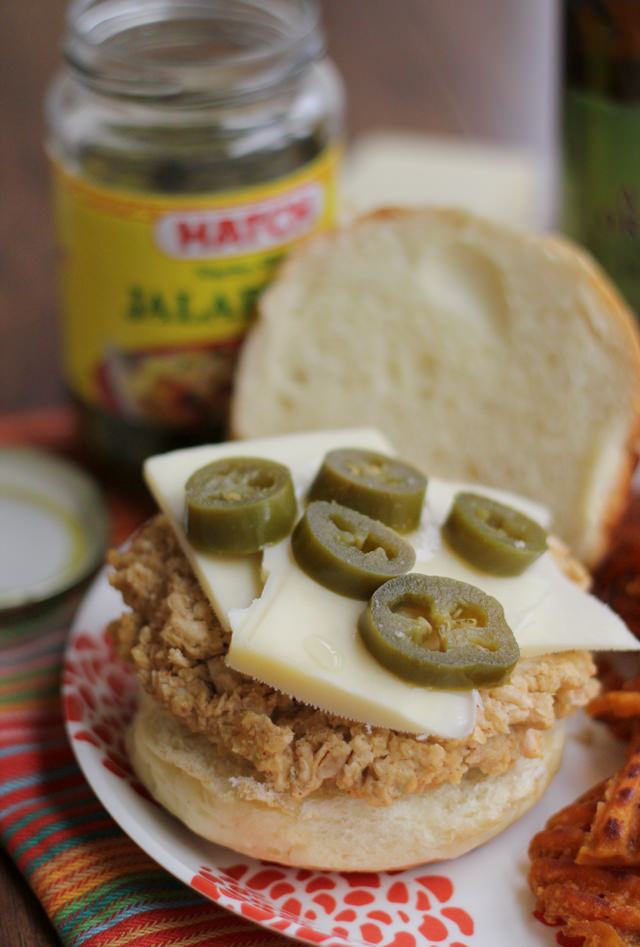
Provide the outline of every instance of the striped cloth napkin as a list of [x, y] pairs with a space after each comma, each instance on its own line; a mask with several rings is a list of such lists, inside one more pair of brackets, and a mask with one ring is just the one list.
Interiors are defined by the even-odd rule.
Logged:
[[[63, 944], [72, 947], [152, 947], [202, 945], [233, 947], [281, 947], [289, 941], [217, 906], [160, 868], [120, 830], [94, 795], [76, 763], [65, 732], [60, 692], [61, 663], [68, 630], [80, 595], [75, 593], [47, 609], [10, 619], [0, 617], [0, 841], [41, 901]], [[130, 525], [119, 510], [116, 517], [115, 541], [123, 538], [122, 530]], [[0, 943], [10, 946], [0, 934]]]

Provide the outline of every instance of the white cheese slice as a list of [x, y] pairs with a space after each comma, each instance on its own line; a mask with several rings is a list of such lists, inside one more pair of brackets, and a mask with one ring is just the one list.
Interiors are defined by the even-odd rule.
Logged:
[[247, 607], [259, 596], [262, 588], [260, 555], [237, 557], [203, 553], [195, 550], [189, 542], [184, 531], [185, 483], [194, 471], [211, 462], [229, 456], [251, 456], [274, 460], [286, 464], [291, 470], [297, 495], [300, 496], [314, 475], [319, 461], [329, 449], [353, 445], [388, 453], [393, 449], [383, 435], [372, 429], [347, 430], [343, 431], [311, 432], [304, 435], [276, 437], [240, 442], [228, 442], [185, 449], [151, 457], [145, 462], [144, 473], [146, 481], [158, 505], [173, 527], [182, 548], [221, 622], [229, 628], [228, 616], [230, 609]]
[[476, 490], [517, 508], [546, 527], [550, 524], [548, 510], [533, 502], [504, 491], [466, 484], [446, 482], [431, 478], [428, 486], [425, 512], [420, 535], [412, 537], [417, 556], [413, 571], [447, 576], [475, 585], [495, 598], [502, 604], [506, 619], [517, 640], [523, 657], [570, 650], [640, 650], [640, 642], [631, 634], [622, 620], [606, 605], [581, 589], [560, 570], [551, 552], [546, 552], [521, 575], [513, 577], [499, 577], [482, 572], [455, 555], [441, 539], [440, 529], [447, 516], [456, 493], [461, 490]]
[[[409, 684], [379, 665], [364, 647], [357, 632], [357, 620], [364, 604], [335, 594], [314, 582], [295, 565], [288, 539], [264, 550], [261, 568], [259, 555], [237, 558], [199, 553], [190, 544], [183, 530], [184, 486], [191, 473], [206, 463], [225, 456], [258, 456], [278, 460], [290, 467], [300, 501], [327, 450], [349, 445], [392, 453], [391, 445], [376, 431], [361, 429], [311, 433], [194, 448], [151, 458], [144, 467], [149, 486], [170, 521], [193, 568], [221, 621], [233, 630], [228, 665], [304, 701], [350, 719], [409, 732], [460, 738], [472, 731], [478, 697], [475, 691], [445, 692]], [[464, 486], [430, 478], [421, 528], [409, 537], [417, 551], [414, 571], [453, 577], [478, 586], [499, 600], [524, 656], [573, 649], [638, 649], [640, 645], [611, 610], [565, 578], [548, 552], [521, 576], [505, 579], [480, 572], [457, 557], [442, 543], [440, 529], [456, 492]], [[539, 505], [503, 492], [481, 487], [482, 491], [517, 507], [545, 524], [549, 513]]]
[[474, 728], [476, 696], [474, 691], [449, 692], [433, 690], [404, 681], [379, 664], [366, 649], [357, 630], [358, 618], [364, 607], [364, 602], [339, 596], [315, 582], [298, 568], [291, 553], [290, 543], [283, 542], [266, 550], [264, 556], [265, 587], [262, 596], [247, 609], [231, 611], [229, 618], [233, 634], [228, 659], [230, 665], [306, 702], [345, 717], [378, 726], [413, 732], [435, 733], [452, 738], [464, 736]]

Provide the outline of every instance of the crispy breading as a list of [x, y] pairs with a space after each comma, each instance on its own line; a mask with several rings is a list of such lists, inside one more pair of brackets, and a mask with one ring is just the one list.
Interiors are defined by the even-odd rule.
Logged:
[[591, 575], [585, 566], [571, 555], [571, 552], [567, 544], [552, 534], [547, 537], [547, 544], [557, 563], [567, 577], [585, 591], [589, 591], [592, 586], [592, 579]]
[[144, 689], [195, 732], [202, 732], [223, 751], [236, 754], [254, 765], [257, 777], [276, 791], [288, 791], [295, 798], [303, 798], [324, 784], [331, 784], [374, 805], [384, 805], [404, 794], [417, 793], [448, 781], [458, 783], [470, 768], [492, 775], [506, 771], [519, 756], [535, 757], [540, 754], [540, 733], [593, 697], [597, 689], [592, 658], [584, 651], [520, 660], [506, 684], [482, 691], [475, 729], [467, 739], [441, 741], [355, 723], [313, 708], [227, 667], [224, 659], [230, 637], [216, 618], [167, 522], [160, 516], [141, 532], [126, 551], [111, 553], [112, 582], [133, 610], [112, 624], [111, 633], [121, 655], [133, 664]]

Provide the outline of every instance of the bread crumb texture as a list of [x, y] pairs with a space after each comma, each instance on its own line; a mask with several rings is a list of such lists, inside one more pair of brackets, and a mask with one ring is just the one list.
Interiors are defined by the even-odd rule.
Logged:
[[260, 301], [258, 318], [244, 345], [235, 381], [231, 422], [234, 437], [246, 438], [304, 430], [373, 424], [388, 436], [401, 456], [431, 474], [509, 489], [548, 505], [554, 515], [553, 529], [589, 567], [605, 554], [612, 527], [623, 513], [637, 449], [640, 413], [640, 343], [632, 314], [594, 263], [564, 240], [515, 232], [460, 212], [426, 209], [380, 212], [310, 242], [288, 261]]
[[456, 786], [467, 773], [500, 775], [522, 756], [534, 759], [541, 755], [541, 733], [590, 700], [598, 690], [592, 658], [588, 652], [571, 652], [520, 660], [506, 684], [481, 691], [476, 726], [467, 739], [448, 740], [410, 735], [345, 720], [309, 706], [227, 667], [224, 661], [230, 634], [222, 628], [166, 520], [159, 515], [134, 538], [127, 550], [110, 552], [111, 580], [131, 609], [110, 625], [110, 633], [121, 657], [133, 665], [143, 689], [193, 732], [203, 734], [221, 752], [242, 761], [241, 773], [250, 774], [245, 791], [276, 806], [278, 794], [288, 792], [293, 799], [303, 799], [323, 787], [335, 787], [376, 807], [448, 782]]

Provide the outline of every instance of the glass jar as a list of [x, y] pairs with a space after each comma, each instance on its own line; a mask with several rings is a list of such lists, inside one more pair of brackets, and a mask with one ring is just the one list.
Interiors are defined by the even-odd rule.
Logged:
[[640, 4], [635, 0], [563, 0], [563, 104], [561, 191], [561, 229], [590, 250], [640, 315]]
[[85, 444], [93, 453], [119, 467], [138, 468], [145, 456], [187, 443], [217, 440], [224, 436], [235, 357], [253, 314], [256, 298], [291, 247], [314, 232], [334, 225], [337, 213], [337, 184], [343, 105], [342, 87], [333, 65], [326, 59], [316, 0], [75, 0], [69, 8], [64, 43], [65, 69], [53, 82], [47, 98], [49, 149], [53, 167], [55, 215], [59, 241], [63, 369], [68, 388], [77, 405]]

